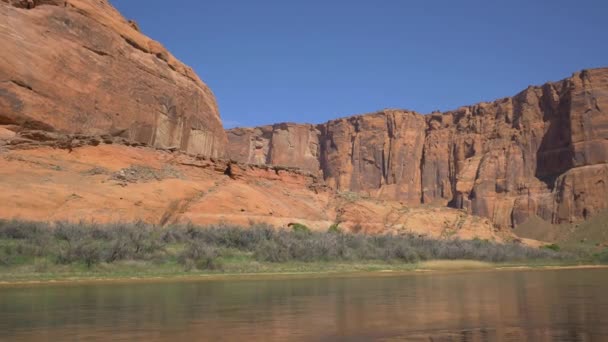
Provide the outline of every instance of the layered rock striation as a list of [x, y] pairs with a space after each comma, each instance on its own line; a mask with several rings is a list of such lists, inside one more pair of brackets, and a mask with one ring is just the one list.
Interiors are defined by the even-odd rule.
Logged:
[[255, 128], [236, 128], [228, 131], [230, 157], [241, 162], [282, 165], [305, 168], [322, 176], [330, 187], [340, 191], [362, 192], [375, 197], [401, 201], [409, 205], [429, 204], [446, 205], [489, 218], [499, 227], [514, 227], [535, 216], [556, 224], [584, 220], [608, 208], [608, 68], [581, 71], [562, 81], [528, 88], [515, 96], [491, 102], [462, 107], [453, 111], [423, 115], [408, 111], [392, 110], [334, 120], [320, 125], [280, 124]]
[[[496, 231], [489, 220], [467, 215], [461, 211], [448, 208], [410, 208], [396, 201], [379, 200], [353, 194], [337, 194], [314, 175], [298, 169], [275, 166], [242, 164], [225, 160], [146, 146], [118, 137], [68, 135], [32, 130], [23, 130], [16, 134], [0, 129], [0, 204], [0, 219], [15, 219], [43, 221], [97, 222], [123, 222], [142, 221], [159, 225], [184, 224], [191, 223], [204, 225], [231, 224], [245, 227], [254, 222], [286, 228], [292, 223], [302, 223], [315, 230], [324, 231], [337, 222], [346, 231], [370, 233], [417, 234], [436, 238], [485, 239], [499, 242], [516, 240], [514, 233]], [[534, 245], [534, 241], [522, 240]]]
[[210, 156], [223, 155], [226, 139], [213, 94], [192, 69], [180, 62], [159, 43], [142, 34], [135, 23], [127, 20], [106, 0], [0, 0], [0, 109], [0, 125], [11, 126], [15, 131], [22, 128], [93, 135], [108, 134], [159, 147], [180, 149], [184, 151]]

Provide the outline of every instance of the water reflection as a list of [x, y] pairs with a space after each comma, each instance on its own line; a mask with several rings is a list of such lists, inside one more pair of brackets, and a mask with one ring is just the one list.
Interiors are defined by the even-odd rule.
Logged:
[[252, 340], [381, 341], [608, 341], [608, 297], [604, 294], [608, 280], [608, 270], [563, 270], [559, 271], [512, 271], [447, 274], [427, 274], [393, 277], [379, 277], [206, 282], [194, 283], [45, 287], [18, 289], [0, 289], [0, 340], [38, 341], [43, 340], [160, 340], [183, 341], [206, 340], [217, 341]]

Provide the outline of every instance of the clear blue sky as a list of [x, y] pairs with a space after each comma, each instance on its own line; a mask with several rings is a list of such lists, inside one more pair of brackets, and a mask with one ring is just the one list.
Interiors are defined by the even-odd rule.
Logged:
[[513, 95], [529, 86], [564, 78], [577, 70], [608, 65], [608, 0], [521, 0], [499, 1], [477, 0], [305, 0], [208, 0], [202, 1], [112, 0], [113, 4], [128, 18], [137, 20], [144, 33], [164, 44], [175, 56], [194, 68], [215, 94], [226, 126], [248, 126], [279, 122], [304, 122], [319, 123], [333, 118], [391, 108], [404, 108], [426, 113]]

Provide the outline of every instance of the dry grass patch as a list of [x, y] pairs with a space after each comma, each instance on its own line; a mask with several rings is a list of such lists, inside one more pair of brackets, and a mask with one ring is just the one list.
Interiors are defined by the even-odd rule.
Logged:
[[419, 263], [419, 269], [434, 270], [455, 270], [482, 269], [495, 267], [493, 263], [471, 260], [432, 260]]

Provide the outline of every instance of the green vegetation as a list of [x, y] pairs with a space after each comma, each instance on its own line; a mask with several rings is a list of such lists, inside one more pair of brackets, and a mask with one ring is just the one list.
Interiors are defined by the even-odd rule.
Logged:
[[[44, 223], [0, 220], [0, 280], [7, 281], [23, 279], [55, 279], [71, 277], [90, 277], [159, 276], [195, 273], [231, 273], [332, 272], [387, 270], [412, 270], [425, 261], [438, 260], [471, 260], [491, 263], [548, 264], [573, 263], [577, 258], [571, 254], [547, 248], [532, 248], [519, 244], [497, 244], [487, 241], [437, 240], [411, 235], [371, 235], [344, 233], [335, 224], [326, 232], [314, 232], [304, 225], [292, 224], [290, 229], [278, 229], [264, 225], [255, 225], [245, 228], [224, 225], [204, 227], [185, 225], [163, 227], [139, 223], [130, 224]], [[595, 260], [608, 262], [608, 252], [598, 255]]]
[[288, 226], [294, 231], [292, 232], [303, 234], [310, 234], [311, 232], [310, 228], [303, 224], [297, 223], [290, 223]]
[[551, 245], [547, 245], [543, 246], [543, 248], [551, 250], [558, 252], [561, 250], [560, 246], [557, 244], [549, 244]]
[[341, 234], [342, 232], [339, 226], [339, 223], [334, 223], [329, 227], [327, 232], [330, 233], [337, 234]]
[[594, 255], [594, 258], [599, 262], [604, 264], [608, 264], [608, 249], [605, 249], [605, 250], [601, 252]]
[[518, 236], [543, 241], [549, 241], [557, 243], [562, 250], [574, 250], [578, 249], [585, 250], [593, 249], [604, 245], [608, 248], [608, 211], [604, 211], [583, 222], [575, 223], [567, 223], [556, 225], [552, 224], [537, 217], [533, 217], [523, 224], [518, 226], [514, 231]]

